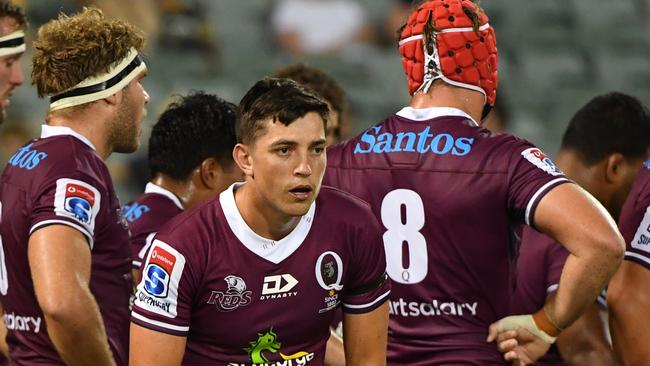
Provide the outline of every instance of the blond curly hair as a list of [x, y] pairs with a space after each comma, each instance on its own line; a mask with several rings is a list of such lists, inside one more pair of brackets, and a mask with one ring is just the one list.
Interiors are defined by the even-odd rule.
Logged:
[[61, 13], [58, 18], [50, 21], [38, 29], [37, 39], [33, 42], [34, 52], [32, 60], [33, 67], [32, 74], [32, 84], [36, 86], [39, 97], [58, 94], [66, 91], [88, 77], [108, 72], [113, 64], [120, 61], [127, 56], [131, 48], [141, 51], [144, 45], [144, 39], [140, 31], [133, 26], [123, 21], [106, 19], [101, 10], [94, 8], [84, 8], [80, 13], [69, 16]]

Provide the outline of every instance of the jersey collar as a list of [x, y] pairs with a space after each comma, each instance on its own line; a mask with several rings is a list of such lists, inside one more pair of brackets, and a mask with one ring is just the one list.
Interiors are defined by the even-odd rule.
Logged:
[[297, 226], [287, 236], [280, 240], [273, 240], [261, 237], [252, 230], [244, 220], [236, 204], [234, 194], [234, 190], [246, 183], [234, 183], [225, 191], [220, 194], [219, 198], [224, 215], [231, 230], [234, 234], [244, 245], [244, 246], [257, 255], [273, 263], [277, 264], [284, 260], [297, 250], [304, 241], [309, 233], [314, 217], [317, 203], [313, 203], [307, 213], [301, 219]]
[[419, 109], [414, 108], [407, 106], [398, 111], [395, 115], [411, 120], [417, 121], [421, 121], [428, 120], [440, 117], [453, 116], [463, 117], [468, 119], [472, 121], [474, 125], [478, 126], [478, 124], [470, 115], [465, 112], [461, 110], [456, 108], [442, 107], [434, 107]]
[[59, 126], [41, 125], [41, 138], [45, 138], [57, 136], [64, 136], [68, 135], [76, 138], [91, 148], [96, 151], [97, 150], [91, 141], [83, 135], [76, 132], [69, 127]]
[[146, 185], [144, 193], [153, 193], [157, 194], [162, 195], [170, 199], [180, 210], [185, 210], [181, 202], [175, 194], [168, 190], [160, 186], [150, 182]]

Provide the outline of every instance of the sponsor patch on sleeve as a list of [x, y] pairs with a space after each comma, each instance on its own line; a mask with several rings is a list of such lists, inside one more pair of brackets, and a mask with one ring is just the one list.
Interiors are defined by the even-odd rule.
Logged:
[[61, 178], [56, 181], [56, 187], [54, 203], [54, 210], [57, 215], [72, 218], [78, 222], [92, 234], [94, 233], [95, 220], [100, 208], [101, 195], [97, 189], [89, 184], [79, 180], [65, 178]]
[[631, 243], [631, 247], [637, 250], [644, 251], [642, 252], [650, 253], [650, 207], [648, 207]]
[[154, 240], [150, 251], [145, 263], [141, 281], [137, 289], [135, 305], [142, 309], [174, 319], [177, 315], [178, 293], [180, 280], [186, 260], [182, 254], [167, 244], [159, 240]]
[[563, 173], [544, 152], [537, 148], [529, 148], [521, 152], [522, 156], [531, 163], [540, 169], [553, 176], [563, 175]]

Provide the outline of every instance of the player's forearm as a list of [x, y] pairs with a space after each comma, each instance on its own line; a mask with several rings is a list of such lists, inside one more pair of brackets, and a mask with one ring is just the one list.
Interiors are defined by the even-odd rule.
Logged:
[[618, 267], [622, 259], [622, 250], [606, 250], [598, 254], [597, 250], [593, 250], [579, 257], [572, 255], [568, 257], [562, 272], [557, 295], [545, 305], [547, 313], [555, 325], [562, 329], [568, 328], [588, 307], [592, 305], [598, 295], [606, 285]]
[[115, 365], [108, 343], [104, 326], [98, 307], [90, 291], [86, 290], [81, 290], [74, 296], [66, 296], [72, 300], [60, 305], [57, 310], [44, 311], [45, 320], [47, 324], [48, 333], [59, 354], [68, 365]]
[[325, 366], [345, 366], [345, 356], [343, 342], [341, 338], [339, 337], [332, 331], [327, 343], [325, 355]]
[[650, 307], [650, 295], [645, 289], [649, 272], [637, 264], [625, 261], [609, 284], [607, 298], [610, 328], [615, 355], [620, 363], [625, 366], [646, 364], [650, 358], [650, 349], [646, 344], [647, 337], [650, 326], [650, 317], [645, 315]]

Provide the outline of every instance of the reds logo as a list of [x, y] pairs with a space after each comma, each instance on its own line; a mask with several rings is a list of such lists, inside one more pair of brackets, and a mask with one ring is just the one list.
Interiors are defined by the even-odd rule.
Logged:
[[212, 291], [209, 299], [206, 303], [216, 305], [217, 309], [227, 312], [235, 310], [239, 307], [248, 305], [251, 301], [252, 291], [246, 289], [246, 285], [243, 279], [240, 277], [232, 275], [228, 275], [223, 279], [227, 284], [228, 288], [225, 293], [221, 291]]

